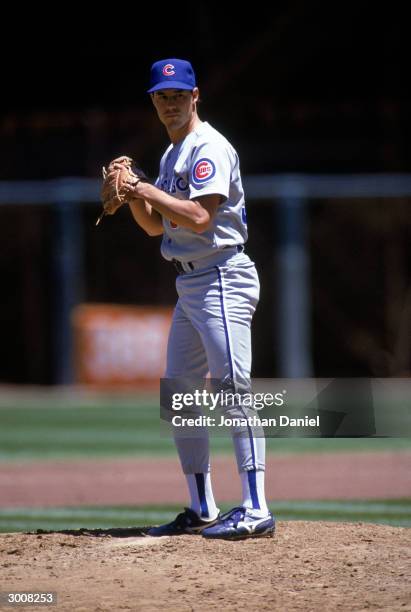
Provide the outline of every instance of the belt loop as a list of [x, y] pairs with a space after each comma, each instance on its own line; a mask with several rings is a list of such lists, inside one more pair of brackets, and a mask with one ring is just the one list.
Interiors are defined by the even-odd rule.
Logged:
[[[172, 259], [172, 262], [174, 265], [179, 274], [184, 274], [190, 271], [194, 271], [194, 264], [191, 262], [185, 262], [185, 264], [176, 259]], [[188, 266], [189, 270], [188, 270], [183, 266]]]
[[184, 274], [185, 272], [181, 262], [175, 259], [172, 259], [172, 262], [174, 266], [179, 274]]
[[[200, 265], [200, 261], [201, 262], [209, 260], [209, 256], [202, 259], [204, 260], [196, 260], [199, 262], [198, 266], [191, 261], [186, 262], [182, 262], [176, 259], [171, 260], [176, 269], [179, 274], [185, 274], [195, 270], [195, 269], [203, 267]], [[224, 249], [230, 249], [231, 253], [235, 252], [240, 253], [244, 251], [244, 244], [238, 244], [236, 245], [227, 245]]]

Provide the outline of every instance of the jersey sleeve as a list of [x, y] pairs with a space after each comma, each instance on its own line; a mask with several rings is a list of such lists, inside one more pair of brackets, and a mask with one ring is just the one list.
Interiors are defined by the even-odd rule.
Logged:
[[189, 198], [193, 199], [198, 196], [214, 194], [222, 195], [226, 200], [229, 194], [231, 175], [231, 163], [228, 151], [223, 145], [206, 143], [196, 148], [192, 157], [189, 169]]

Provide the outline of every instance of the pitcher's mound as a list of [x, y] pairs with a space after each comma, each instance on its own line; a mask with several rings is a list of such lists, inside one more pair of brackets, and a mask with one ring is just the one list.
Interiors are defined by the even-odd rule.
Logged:
[[[100, 530], [88, 535], [77, 535], [57, 533], [36, 535], [20, 534], [0, 534], [0, 591], [14, 591], [57, 592], [59, 610], [109, 611], [118, 610], [237, 610], [348, 610], [411, 610], [410, 558], [411, 544], [411, 529], [359, 523], [295, 522], [280, 522], [274, 538], [248, 540], [235, 542], [206, 540], [198, 536], [155, 538], [144, 536], [117, 537]], [[35, 607], [50, 612], [51, 608]], [[0, 609], [7, 609], [3, 603]]]

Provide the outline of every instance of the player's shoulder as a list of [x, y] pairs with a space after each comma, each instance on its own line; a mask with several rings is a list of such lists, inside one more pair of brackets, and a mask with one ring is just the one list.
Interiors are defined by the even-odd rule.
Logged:
[[207, 122], [202, 122], [195, 130], [195, 146], [199, 147], [203, 145], [210, 144], [222, 147], [233, 150], [233, 147], [226, 137], [220, 132], [212, 126]]

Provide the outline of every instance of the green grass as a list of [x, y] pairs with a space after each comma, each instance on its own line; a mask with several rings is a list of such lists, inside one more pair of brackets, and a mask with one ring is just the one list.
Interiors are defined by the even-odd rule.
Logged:
[[[58, 530], [86, 528], [91, 529], [103, 528], [102, 529], [146, 526], [171, 521], [180, 510], [181, 506], [140, 506], [102, 507], [87, 506], [81, 507], [46, 508], [0, 508], [0, 532], [34, 531], [40, 529], [54, 531]], [[283, 501], [271, 502], [270, 507], [278, 521], [291, 520], [318, 520], [352, 522], [366, 522], [411, 527], [411, 498], [393, 500], [305, 501]], [[223, 504], [222, 511], [229, 509], [231, 505]]]
[[46, 458], [117, 456], [138, 454], [159, 455], [173, 452], [173, 442], [160, 433], [158, 406], [147, 400], [143, 402], [137, 400], [134, 405], [124, 404], [79, 405], [23, 406], [6, 407], [0, 408], [0, 456], [2, 460]]
[[[88, 401], [71, 396], [59, 396], [55, 393], [50, 393], [41, 398], [26, 396], [19, 400], [0, 397], [0, 461], [18, 461], [44, 459], [95, 457], [150, 456], [160, 457], [175, 454], [173, 442], [160, 426], [158, 402], [154, 396], [100, 396], [97, 402], [95, 397]], [[411, 449], [411, 438], [330, 439], [308, 438], [273, 438], [267, 440], [267, 451], [275, 453], [294, 453], [397, 450]], [[229, 437], [212, 436], [212, 450], [218, 453], [232, 453], [232, 441]]]

